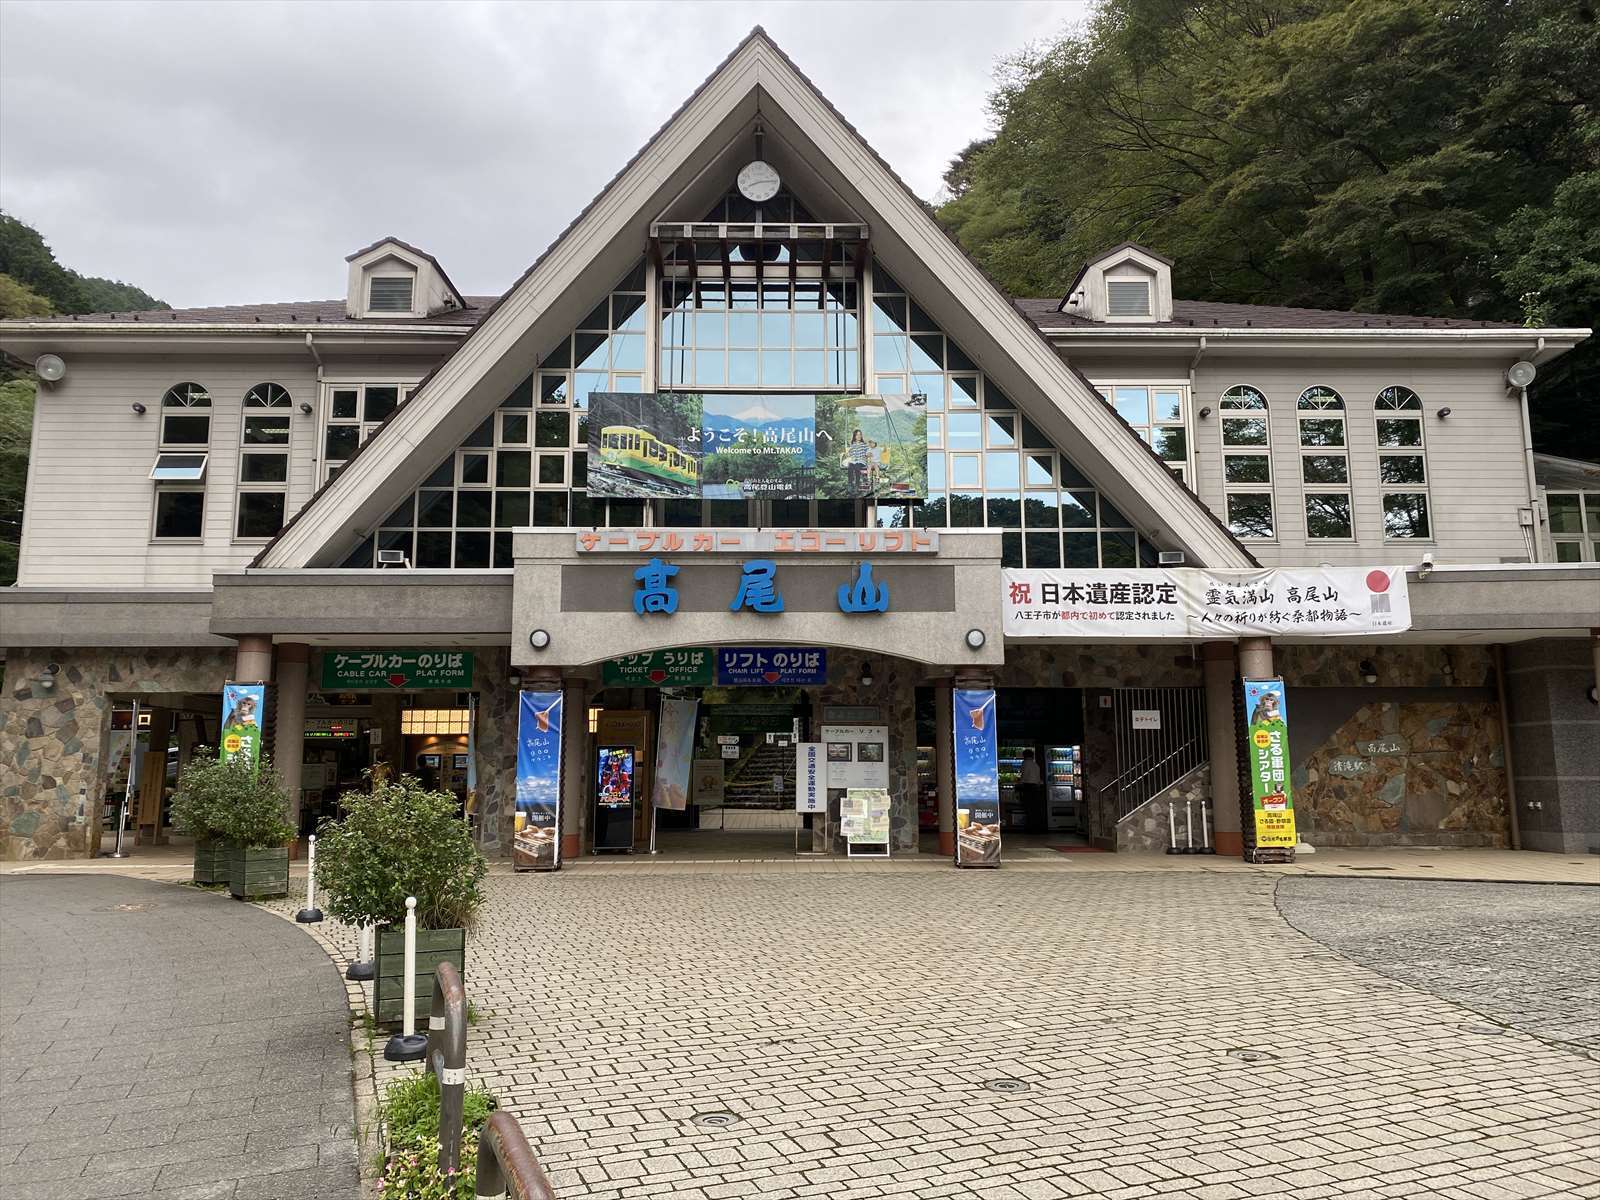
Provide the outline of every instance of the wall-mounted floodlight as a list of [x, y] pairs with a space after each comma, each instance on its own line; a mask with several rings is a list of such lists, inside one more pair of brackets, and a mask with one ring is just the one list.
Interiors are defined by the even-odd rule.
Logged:
[[1537, 370], [1533, 363], [1525, 360], [1520, 360], [1507, 369], [1506, 378], [1509, 385], [1518, 388], [1525, 388], [1532, 384], [1537, 374]]
[[35, 372], [42, 381], [49, 383], [59, 382], [66, 375], [66, 364], [60, 356], [52, 353], [46, 353], [36, 358], [34, 366]]

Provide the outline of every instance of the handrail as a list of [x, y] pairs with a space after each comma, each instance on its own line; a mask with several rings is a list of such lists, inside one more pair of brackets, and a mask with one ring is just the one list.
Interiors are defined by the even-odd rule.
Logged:
[[518, 1123], [507, 1112], [496, 1112], [490, 1115], [479, 1136], [475, 1190], [477, 1200], [555, 1200], [555, 1194], [547, 1177], [537, 1161]]
[[438, 1077], [440, 1090], [439, 1163], [442, 1172], [459, 1171], [463, 1133], [467, 1027], [467, 1002], [463, 985], [456, 968], [448, 961], [436, 965], [427, 1035], [426, 1069]]
[[[1158, 792], [1175, 780], [1168, 780], [1154, 787], [1148, 787], [1146, 782], [1174, 762], [1194, 761], [1175, 778], [1186, 775], [1205, 761], [1205, 741], [1200, 738], [1192, 738], [1176, 746], [1160, 757], [1143, 759], [1113, 780], [1098, 789], [1097, 797], [1102, 798], [1115, 791], [1119, 799], [1117, 821], [1123, 819]], [[1123, 793], [1130, 793], [1134, 798], [1132, 803], [1124, 804], [1120, 802]]]

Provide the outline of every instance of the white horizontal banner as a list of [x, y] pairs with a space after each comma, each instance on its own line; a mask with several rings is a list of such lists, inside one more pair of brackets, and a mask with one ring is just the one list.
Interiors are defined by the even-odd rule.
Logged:
[[1411, 627], [1407, 582], [1403, 566], [1236, 570], [1212, 570], [1200, 568], [1121, 570], [1004, 570], [1004, 633], [1010, 638], [1222, 638], [1244, 636], [1351, 637], [1400, 633]]

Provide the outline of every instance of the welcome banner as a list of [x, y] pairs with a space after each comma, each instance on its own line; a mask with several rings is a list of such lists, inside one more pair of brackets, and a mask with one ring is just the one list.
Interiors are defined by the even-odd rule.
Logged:
[[553, 870], [559, 868], [561, 774], [562, 754], [563, 694], [559, 691], [524, 691], [519, 694], [519, 710], [516, 793], [514, 820], [513, 865], [516, 870]]
[[958, 867], [999, 867], [1001, 851], [1000, 790], [998, 771], [995, 692], [991, 689], [956, 689], [953, 693], [953, 731], [956, 834], [955, 862]]

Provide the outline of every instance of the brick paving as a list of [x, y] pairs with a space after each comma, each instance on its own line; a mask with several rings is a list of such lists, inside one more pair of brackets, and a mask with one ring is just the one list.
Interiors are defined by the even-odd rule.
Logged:
[[1379, 879], [1353, 881], [1297, 878], [1283, 880], [1277, 891], [1277, 905], [1290, 924], [1365, 966], [1467, 1006], [1491, 1021], [1600, 1055], [1600, 888], [1488, 883], [1425, 883]]
[[[467, 989], [481, 1015], [469, 1035], [469, 1075], [485, 1081], [520, 1120], [564, 1200], [636, 1197], [980, 1197], [1015, 1200], [1068, 1196], [1234, 1198], [1600, 1196], [1600, 1061], [1517, 1032], [1488, 1037], [1464, 1031], [1477, 1014], [1342, 956], [1290, 927], [1273, 905], [1278, 876], [1250, 873], [926, 869], [785, 871], [727, 863], [691, 874], [647, 870], [490, 877], [487, 904], [469, 946]], [[694, 1124], [695, 1113], [730, 1110], [738, 1123], [718, 1130]], [[985, 1083], [1022, 1078], [1028, 1090], [999, 1093]], [[321, 935], [347, 947], [350, 932], [328, 924]], [[1272, 1055], [1252, 1063], [1229, 1053], [1242, 1049]]]
[[344, 987], [322, 952], [291, 926], [252, 906], [190, 889], [109, 874], [39, 875], [0, 878], [0, 1195], [6, 1200], [94, 1200], [101, 1197], [154, 1196], [169, 1200], [283, 1200], [358, 1196], [347, 1003]]

